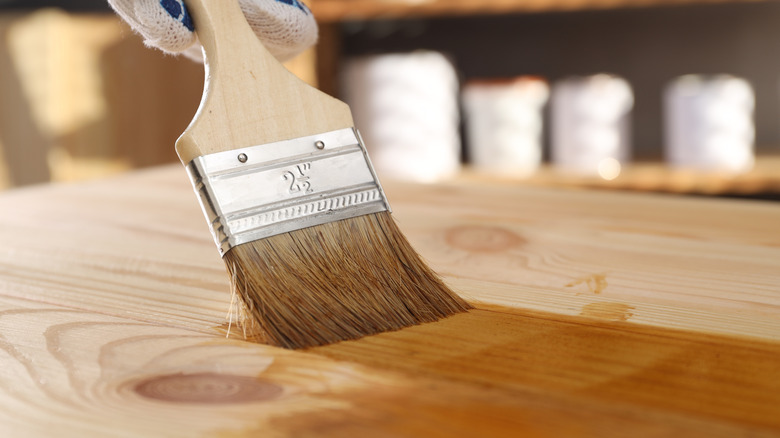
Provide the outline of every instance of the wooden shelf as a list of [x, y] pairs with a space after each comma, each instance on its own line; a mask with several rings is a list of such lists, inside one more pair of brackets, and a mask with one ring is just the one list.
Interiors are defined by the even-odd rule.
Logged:
[[508, 181], [538, 186], [590, 188], [702, 195], [760, 197], [776, 195], [780, 198], [780, 155], [758, 156], [754, 169], [749, 172], [741, 174], [734, 174], [687, 169], [674, 169], [660, 162], [635, 163], [625, 166], [617, 177], [611, 180], [604, 179], [594, 175], [581, 175], [563, 171], [550, 166], [545, 166], [532, 176], [523, 179], [504, 175], [494, 175], [487, 172], [467, 169], [458, 177], [467, 181]]
[[570, 11], [579, 10], [658, 6], [671, 6], [678, 5], [768, 1], [766, 0], [492, 0], [486, 1], [470, 0], [310, 0], [312, 12], [321, 23], [357, 20], [435, 16], [451, 16], [477, 14], [497, 14], [518, 12]]

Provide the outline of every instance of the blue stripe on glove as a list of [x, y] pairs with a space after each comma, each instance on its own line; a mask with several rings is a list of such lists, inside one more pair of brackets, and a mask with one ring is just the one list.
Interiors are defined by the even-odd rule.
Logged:
[[182, 0], [160, 0], [160, 4], [170, 16], [179, 21], [190, 31], [194, 31], [194, 28], [192, 20]]
[[[182, 0], [160, 0], [160, 4], [169, 15], [181, 23], [190, 31], [194, 31], [193, 23], [190, 15], [187, 10], [187, 9]], [[306, 14], [310, 14], [309, 9], [301, 2], [297, 0], [274, 0], [297, 8]]]
[[288, 4], [288, 5], [296, 7], [308, 15], [310, 12], [306, 6], [301, 2], [297, 0], [275, 0], [278, 2]]

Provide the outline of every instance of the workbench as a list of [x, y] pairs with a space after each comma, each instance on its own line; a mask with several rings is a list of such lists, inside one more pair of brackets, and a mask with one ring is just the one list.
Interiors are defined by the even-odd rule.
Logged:
[[164, 436], [168, 437], [323, 436], [333, 437], [702, 436], [780, 436], [780, 203], [542, 187], [468, 179], [423, 186], [385, 181], [385, 188], [401, 228], [421, 254], [475, 310], [434, 323], [304, 351], [291, 351], [248, 342], [226, 316], [231, 306], [228, 279], [183, 168], [177, 165], [130, 173], [109, 180], [25, 188], [0, 193], [0, 437]]

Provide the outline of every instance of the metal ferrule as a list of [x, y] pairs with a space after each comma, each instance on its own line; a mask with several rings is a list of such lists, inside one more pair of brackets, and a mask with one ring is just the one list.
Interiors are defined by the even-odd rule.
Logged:
[[186, 167], [189, 176], [209, 224], [216, 244], [222, 255], [235, 246], [279, 234], [344, 219], [391, 210], [357, 131], [353, 127], [316, 135], [195, 157]]

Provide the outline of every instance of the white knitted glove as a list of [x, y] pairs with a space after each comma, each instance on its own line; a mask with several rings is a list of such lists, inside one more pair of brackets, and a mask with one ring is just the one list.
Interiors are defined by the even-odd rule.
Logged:
[[[142, 35], [147, 46], [156, 47], [167, 53], [182, 53], [191, 58], [202, 61], [201, 49], [193, 30], [193, 24], [189, 14], [182, 0], [107, 0], [113, 9], [137, 32]], [[315, 43], [317, 39], [317, 25], [309, 9], [299, 0], [239, 0], [240, 6], [254, 32], [272, 54], [281, 61], [290, 59]]]

